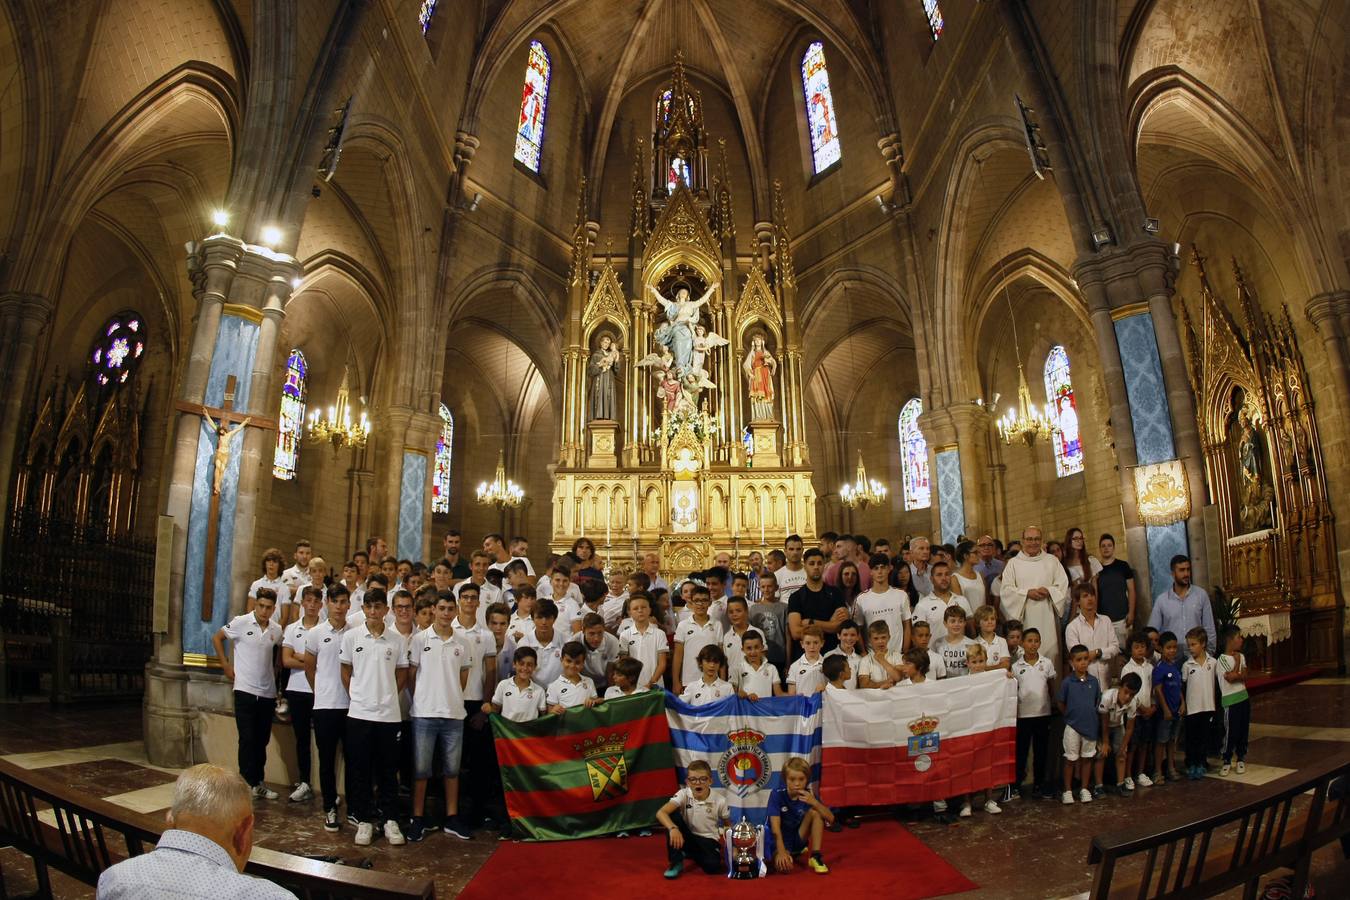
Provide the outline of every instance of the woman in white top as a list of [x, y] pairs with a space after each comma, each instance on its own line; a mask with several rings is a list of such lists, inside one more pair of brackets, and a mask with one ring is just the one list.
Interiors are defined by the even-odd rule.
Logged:
[[974, 610], [986, 604], [987, 589], [983, 578], [974, 568], [977, 555], [974, 542], [962, 541], [958, 545], [954, 554], [958, 566], [955, 573], [957, 591], [968, 601]]
[[[1063, 547], [1062, 562], [1068, 575], [1071, 598], [1073, 587], [1081, 583], [1090, 582], [1102, 569], [1101, 562], [1087, 554], [1084, 533], [1080, 528], [1072, 527], [1067, 532]], [[1061, 629], [1078, 614], [1076, 601], [1071, 601], [1066, 608], [1064, 617], [1061, 621]]]

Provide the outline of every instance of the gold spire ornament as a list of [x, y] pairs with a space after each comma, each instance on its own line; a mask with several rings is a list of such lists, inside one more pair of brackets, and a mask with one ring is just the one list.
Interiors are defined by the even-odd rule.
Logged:
[[853, 485], [846, 484], [839, 489], [841, 501], [845, 507], [852, 509], [865, 509], [869, 504], [878, 505], [883, 502], [888, 493], [886, 487], [879, 482], [868, 478], [861, 449], [859, 450], [855, 478]]
[[359, 449], [364, 447], [369, 437], [371, 430], [366, 411], [362, 410], [358, 420], [353, 421], [349, 398], [349, 369], [344, 368], [344, 375], [338, 390], [335, 404], [329, 407], [327, 416], [322, 418], [317, 410], [311, 412], [307, 430], [309, 439], [316, 443], [331, 443], [335, 452], [344, 447]]
[[480, 483], [477, 489], [477, 502], [483, 505], [494, 505], [501, 509], [519, 507], [524, 499], [524, 490], [506, 477], [504, 465], [504, 451], [499, 451], [499, 458], [492, 482]]

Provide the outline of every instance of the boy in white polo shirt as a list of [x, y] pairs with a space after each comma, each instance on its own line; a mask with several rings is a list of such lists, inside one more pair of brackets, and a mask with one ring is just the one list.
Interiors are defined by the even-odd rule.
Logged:
[[711, 645], [720, 647], [724, 632], [721, 622], [710, 614], [711, 598], [709, 588], [695, 583], [689, 602], [690, 616], [680, 621], [674, 636], [674, 656], [672, 664], [672, 692], [682, 694], [685, 685], [700, 681], [701, 669], [697, 658], [703, 647]]
[[[396, 819], [383, 817], [397, 809], [398, 738], [401, 720], [399, 694], [406, 686], [408, 662], [405, 641], [384, 622], [389, 608], [385, 592], [373, 587], [363, 596], [364, 623], [346, 629], [340, 654], [342, 678], [350, 698], [344, 747], [347, 757], [347, 784], [351, 813], [358, 821], [355, 843], [363, 846], [371, 844], [376, 825], [383, 821], [383, 831], [391, 846], [406, 843]], [[372, 799], [372, 783], [378, 790], [378, 805]]]
[[534, 647], [522, 646], [516, 649], [513, 660], [514, 677], [498, 683], [492, 700], [483, 704], [483, 712], [499, 714], [510, 721], [523, 722], [536, 720], [546, 707], [546, 690], [534, 680], [537, 663], [537, 655]]
[[[453, 628], [458, 607], [448, 592], [438, 597], [432, 626], [413, 637], [409, 660], [412, 676], [411, 722], [413, 734], [414, 780], [411, 818], [407, 838], [414, 842], [422, 841], [424, 831], [423, 815], [428, 781], [431, 777], [436, 748], [440, 746], [446, 809], [444, 832], [467, 841], [471, 835], [469, 829], [458, 821], [459, 775], [465, 716], [465, 691], [473, 666], [473, 654], [468, 644]], [[476, 585], [471, 585], [461, 597], [475, 593]]]
[[305, 633], [305, 667], [306, 677], [314, 695], [312, 718], [319, 759], [319, 774], [324, 813], [324, 827], [327, 832], [339, 831], [336, 761], [337, 748], [344, 736], [349, 698], [342, 679], [340, 654], [350, 603], [350, 594], [345, 585], [338, 584], [330, 589], [328, 596], [328, 619]]
[[567, 637], [555, 627], [557, 616], [557, 607], [553, 601], [545, 599], [538, 601], [534, 611], [532, 622], [533, 626], [518, 643], [518, 647], [531, 647], [536, 651], [537, 665], [534, 675], [535, 682], [545, 688], [561, 674], [561, 654], [563, 645], [567, 642]]
[[561, 650], [561, 674], [547, 687], [546, 698], [549, 713], [562, 714], [569, 708], [582, 706], [587, 707], [595, 705], [599, 700], [593, 681], [583, 673], [587, 650], [581, 641], [568, 641]]
[[305, 673], [305, 634], [320, 624], [320, 613], [323, 602], [323, 590], [312, 585], [302, 588], [300, 601], [302, 616], [284, 629], [282, 651], [282, 667], [288, 673], [284, 691], [289, 703], [294, 735], [298, 773], [298, 781], [289, 797], [292, 802], [300, 802], [311, 799], [313, 795], [310, 785], [312, 777], [311, 742], [312, 726], [313, 692]]
[[[282, 641], [282, 629], [271, 619], [276, 607], [276, 593], [268, 588], [259, 588], [252, 611], [236, 617], [216, 632], [212, 640], [224, 674], [233, 682], [235, 720], [238, 733], [238, 762], [240, 773], [251, 787], [254, 798], [275, 799], [280, 795], [264, 786], [263, 779], [266, 751], [276, 706], [276, 650]], [[224, 640], [232, 641], [233, 664], [225, 652]]]
[[628, 608], [632, 622], [620, 628], [618, 635], [621, 655], [638, 659], [643, 667], [638, 687], [643, 688], [661, 687], [669, 656], [668, 642], [664, 631], [651, 620], [652, 608], [650, 596], [644, 593], [630, 594]]

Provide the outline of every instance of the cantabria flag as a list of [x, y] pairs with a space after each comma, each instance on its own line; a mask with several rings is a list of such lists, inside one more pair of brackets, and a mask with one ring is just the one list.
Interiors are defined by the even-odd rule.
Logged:
[[823, 712], [821, 800], [831, 806], [888, 805], [936, 800], [1010, 783], [1014, 778], [1017, 699], [1016, 682], [1002, 670], [884, 690], [828, 691]]
[[656, 812], [676, 791], [669, 732], [661, 692], [651, 690], [589, 708], [580, 707], [520, 724], [495, 715], [491, 717], [507, 807], [514, 826], [532, 840], [572, 839], [646, 827], [654, 823]]
[[818, 782], [821, 747], [821, 695], [776, 697], [754, 701], [733, 697], [695, 708], [667, 693], [666, 707], [679, 780], [683, 783], [688, 765], [699, 758], [711, 764], [716, 787], [723, 790], [734, 823], [744, 815], [753, 824], [767, 823], [767, 805], [773, 789], [782, 783], [782, 765], [791, 757], [802, 757], [812, 765], [812, 782]]

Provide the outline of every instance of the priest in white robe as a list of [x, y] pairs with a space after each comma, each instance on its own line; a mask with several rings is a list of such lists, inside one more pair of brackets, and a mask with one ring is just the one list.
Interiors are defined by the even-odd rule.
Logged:
[[1069, 587], [1067, 573], [1058, 558], [1042, 550], [1042, 534], [1038, 527], [1032, 526], [1025, 529], [1022, 539], [1022, 552], [1008, 561], [1003, 571], [1000, 598], [1005, 618], [1021, 620], [1024, 628], [1036, 627], [1041, 635], [1041, 654], [1058, 666], [1060, 661], [1061, 636], [1059, 632], [1059, 621], [1066, 607]]

